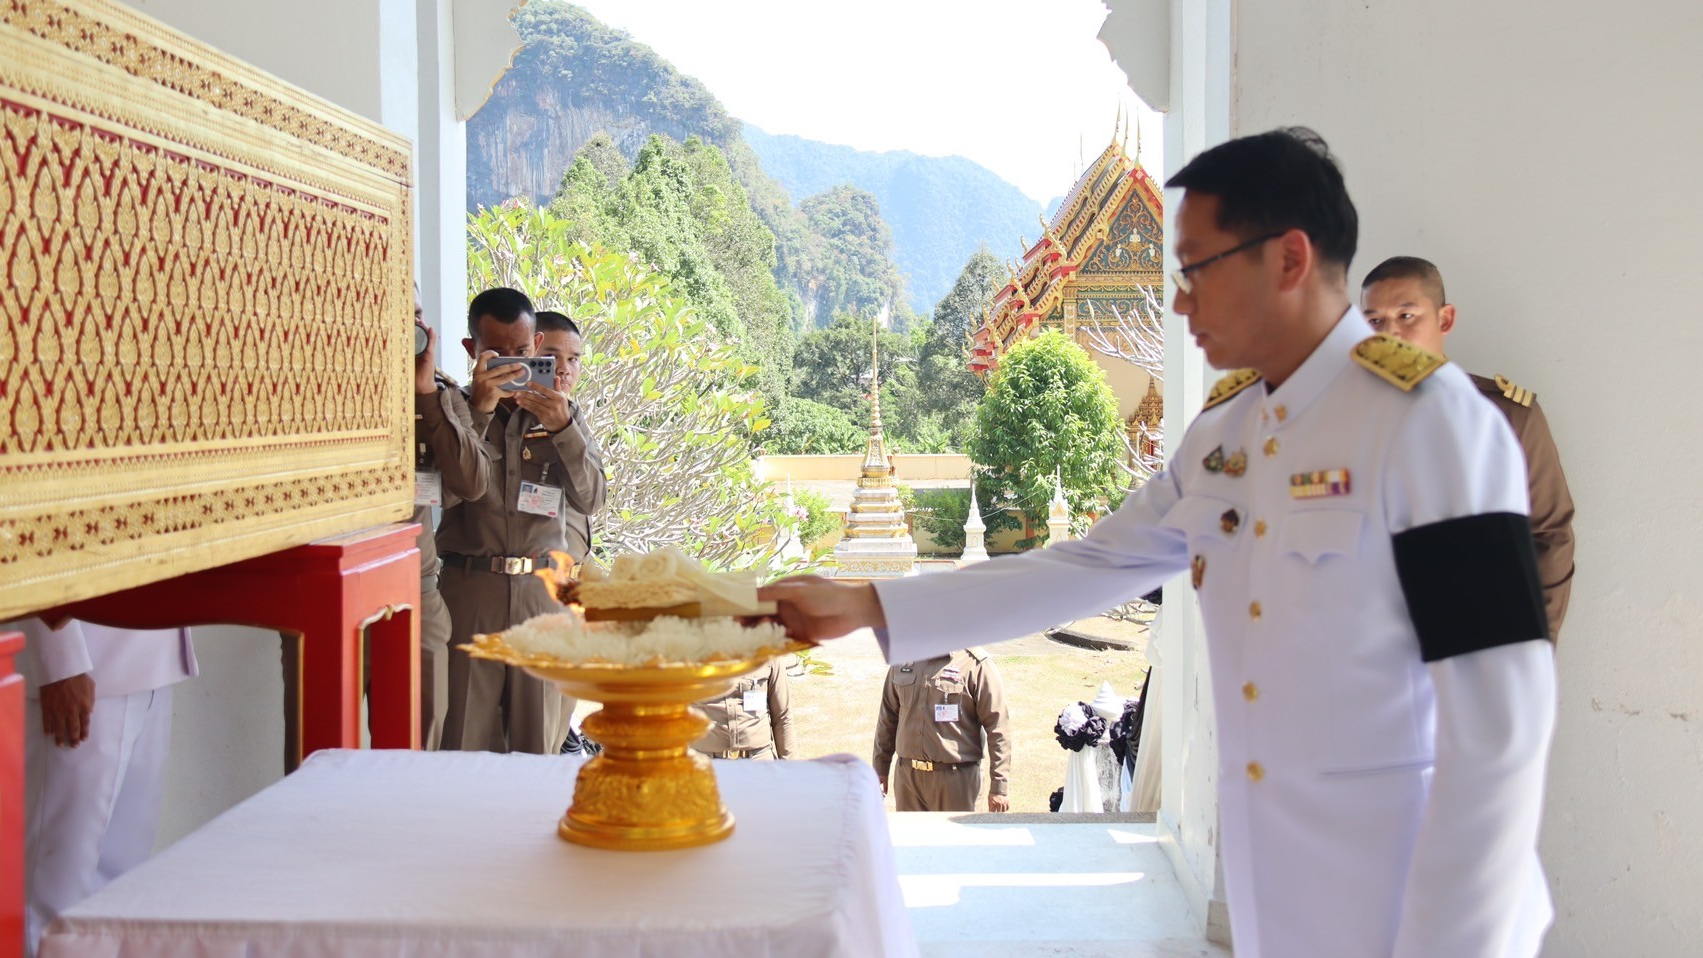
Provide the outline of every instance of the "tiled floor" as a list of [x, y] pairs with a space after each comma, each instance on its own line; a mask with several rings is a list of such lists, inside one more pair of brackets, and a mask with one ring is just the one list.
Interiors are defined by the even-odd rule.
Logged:
[[1037, 823], [1034, 815], [999, 823], [984, 815], [957, 822], [954, 815], [907, 813], [889, 815], [901, 885], [924, 958], [1001, 958], [1005, 956], [1066, 956], [1078, 958], [1228, 958], [1231, 951], [1208, 943], [1194, 932], [1187, 905], [1149, 823], [1101, 822]]

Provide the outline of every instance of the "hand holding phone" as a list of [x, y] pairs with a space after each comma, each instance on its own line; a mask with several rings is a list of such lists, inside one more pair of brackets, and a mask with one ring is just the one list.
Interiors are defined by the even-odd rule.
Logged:
[[526, 391], [529, 382], [534, 382], [548, 388], [554, 386], [555, 366], [555, 357], [547, 355], [524, 357], [500, 357], [489, 360], [487, 366], [493, 370], [506, 366], [516, 365], [526, 367], [528, 375], [516, 375], [506, 380], [499, 379], [497, 383], [499, 389], [510, 392]]

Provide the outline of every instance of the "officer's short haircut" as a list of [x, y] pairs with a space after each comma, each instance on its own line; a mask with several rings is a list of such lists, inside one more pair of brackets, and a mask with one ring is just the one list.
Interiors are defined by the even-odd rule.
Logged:
[[1346, 270], [1357, 250], [1358, 214], [1347, 193], [1342, 173], [1323, 138], [1305, 127], [1291, 127], [1231, 140], [1199, 154], [1166, 182], [1166, 186], [1218, 197], [1217, 226], [1248, 240], [1263, 234], [1299, 229], [1308, 236], [1320, 259]]
[[582, 336], [581, 328], [569, 317], [561, 312], [546, 310], [536, 312], [536, 327], [539, 332], [567, 332]]
[[1376, 283], [1391, 280], [1415, 280], [1419, 282], [1422, 292], [1439, 308], [1447, 304], [1442, 276], [1439, 269], [1429, 261], [1415, 256], [1395, 256], [1385, 260], [1368, 273], [1362, 283], [1362, 292]]
[[523, 292], [510, 288], [498, 287], [483, 291], [475, 296], [469, 304], [467, 320], [469, 330], [477, 336], [478, 324], [484, 319], [490, 319], [505, 325], [513, 324], [523, 318], [535, 319], [536, 311], [532, 302]]

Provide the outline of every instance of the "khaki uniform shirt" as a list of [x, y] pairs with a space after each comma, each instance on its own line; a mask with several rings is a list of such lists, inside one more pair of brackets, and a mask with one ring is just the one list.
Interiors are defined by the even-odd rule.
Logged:
[[[600, 451], [576, 405], [571, 423], [557, 434], [549, 434], [530, 412], [500, 404], [492, 414], [471, 413], [472, 432], [480, 441], [485, 479], [480, 496], [462, 499], [445, 490], [445, 508], [436, 543], [442, 553], [481, 557], [541, 557], [556, 549], [568, 553], [576, 562], [584, 559], [590, 547], [590, 517], [603, 508], [607, 486]], [[523, 482], [562, 489], [557, 517], [522, 512], [519, 505]]]
[[1556, 639], [1568, 605], [1575, 567], [1572, 525], [1575, 511], [1556, 447], [1544, 413], [1533, 396], [1527, 404], [1514, 401], [1494, 379], [1472, 375], [1473, 383], [1503, 414], [1510, 424], [1523, 451], [1527, 469], [1530, 498], [1530, 519], [1551, 638]]
[[[439, 392], [430, 396], [415, 395], [415, 418], [416, 470], [437, 472], [441, 478], [443, 505], [447, 506], [452, 496], [458, 500], [476, 500], [484, 495], [487, 479], [487, 464], [483, 458], [483, 445], [473, 433], [470, 410], [465, 397], [453, 384], [439, 377]], [[417, 498], [411, 521], [422, 525], [418, 543], [422, 579], [437, 575], [441, 569], [430, 505]]]
[[794, 751], [788, 675], [778, 659], [770, 661], [766, 668], [742, 677], [726, 696], [702, 702], [697, 706], [712, 722], [711, 728], [693, 745], [697, 749], [710, 754], [737, 750], [755, 752], [773, 744], [778, 758], [789, 759]]
[[1011, 752], [1009, 721], [999, 672], [984, 649], [974, 648], [939, 657], [890, 668], [885, 680], [872, 761], [878, 775], [887, 780], [894, 757], [944, 763], [978, 763], [986, 752], [990, 758], [990, 795], [1008, 795]]

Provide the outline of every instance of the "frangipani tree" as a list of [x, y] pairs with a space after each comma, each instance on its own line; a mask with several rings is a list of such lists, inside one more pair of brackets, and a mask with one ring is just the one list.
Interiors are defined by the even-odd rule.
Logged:
[[739, 360], [721, 334], [670, 288], [666, 278], [632, 256], [572, 241], [571, 223], [544, 209], [517, 204], [477, 212], [469, 222], [469, 283], [473, 290], [505, 285], [525, 292], [540, 309], [555, 309], [572, 317], [585, 333], [585, 369], [576, 397], [601, 447], [609, 483], [606, 509], [594, 519], [594, 547], [604, 555], [674, 545], [719, 570], [766, 567], [797, 530], [780, 497], [753, 474], [750, 436], [770, 425], [754, 386], [756, 368]]

